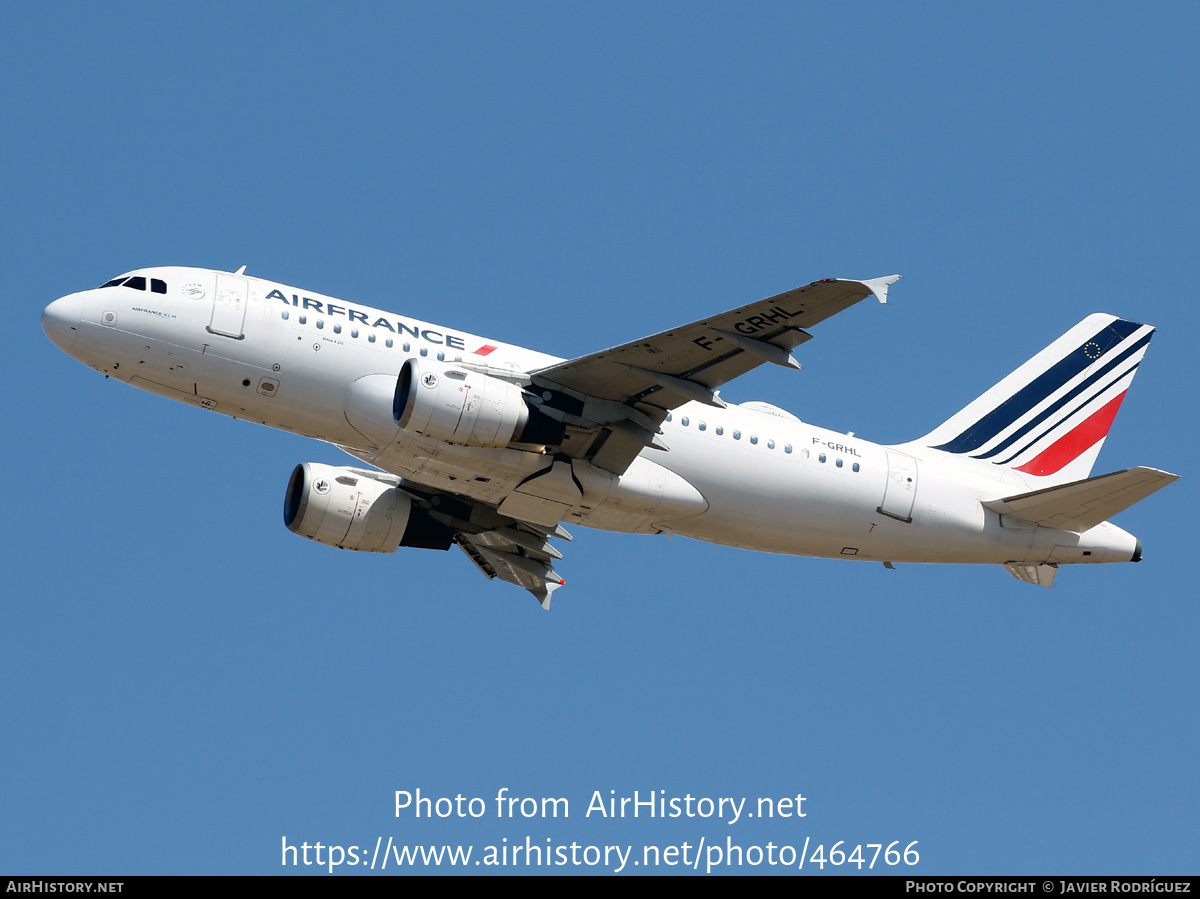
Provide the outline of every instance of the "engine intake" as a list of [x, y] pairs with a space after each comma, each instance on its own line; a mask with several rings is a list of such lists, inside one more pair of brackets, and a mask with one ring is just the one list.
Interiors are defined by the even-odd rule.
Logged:
[[285, 496], [284, 523], [294, 533], [319, 543], [354, 551], [391, 553], [401, 546], [447, 550], [453, 541], [453, 529], [434, 520], [402, 490], [376, 479], [361, 471], [309, 462], [298, 465], [292, 473]]

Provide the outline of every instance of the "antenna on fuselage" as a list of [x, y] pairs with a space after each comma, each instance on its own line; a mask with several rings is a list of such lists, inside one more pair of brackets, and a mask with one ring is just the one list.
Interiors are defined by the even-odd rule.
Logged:
[[240, 275], [244, 274], [247, 266], [243, 265], [233, 274]]

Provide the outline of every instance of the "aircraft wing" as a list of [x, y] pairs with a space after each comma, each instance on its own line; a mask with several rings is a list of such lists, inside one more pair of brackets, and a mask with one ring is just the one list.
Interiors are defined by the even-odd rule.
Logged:
[[720, 314], [612, 348], [531, 372], [532, 383], [543, 390], [543, 411], [584, 433], [572, 435], [573, 444], [562, 447], [569, 456], [586, 458], [601, 467], [620, 474], [646, 446], [665, 448], [655, 439], [667, 411], [693, 400], [723, 409], [716, 388], [767, 361], [799, 369], [790, 351], [813, 336], [805, 330], [871, 295], [886, 303], [887, 288], [901, 276], [895, 275], [868, 280], [826, 279]]

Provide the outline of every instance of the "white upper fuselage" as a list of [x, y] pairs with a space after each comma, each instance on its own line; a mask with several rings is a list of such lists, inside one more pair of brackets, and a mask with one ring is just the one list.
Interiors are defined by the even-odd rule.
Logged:
[[[146, 279], [146, 290], [120, 286], [83, 291], [54, 302], [42, 317], [47, 333], [63, 350], [104, 374], [177, 400], [336, 444], [356, 457], [417, 484], [497, 505], [523, 480], [546, 466], [546, 456], [526, 449], [458, 447], [383, 426], [373, 429], [356, 411], [372, 401], [372, 384], [393, 381], [407, 358], [468, 362], [525, 373], [563, 361], [557, 357], [260, 279], [194, 268], [164, 267], [131, 272]], [[885, 447], [749, 406], [712, 407], [692, 402], [671, 412], [660, 436], [668, 451], [647, 448], [619, 477], [583, 462], [575, 463], [584, 498], [562, 520], [610, 530], [645, 533], [671, 532], [712, 542], [777, 553], [913, 562], [1126, 561], [1137, 551], [1135, 538], [1107, 522], [1081, 535], [1047, 528], [1001, 526], [1000, 516], [980, 503], [1030, 489], [1027, 480], [1010, 469], [990, 469], [920, 445]]]

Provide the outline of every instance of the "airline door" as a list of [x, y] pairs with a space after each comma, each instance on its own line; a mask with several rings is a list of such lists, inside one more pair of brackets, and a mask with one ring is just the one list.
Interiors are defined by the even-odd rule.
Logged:
[[917, 463], [915, 459], [903, 453], [887, 451], [888, 473], [883, 500], [877, 509], [880, 513], [907, 523], [912, 521], [912, 513], [917, 485]]
[[211, 333], [241, 340], [244, 336], [243, 328], [248, 302], [248, 287], [246, 279], [218, 272], [216, 282], [216, 289], [213, 300], [213, 308], [211, 321], [207, 329]]

